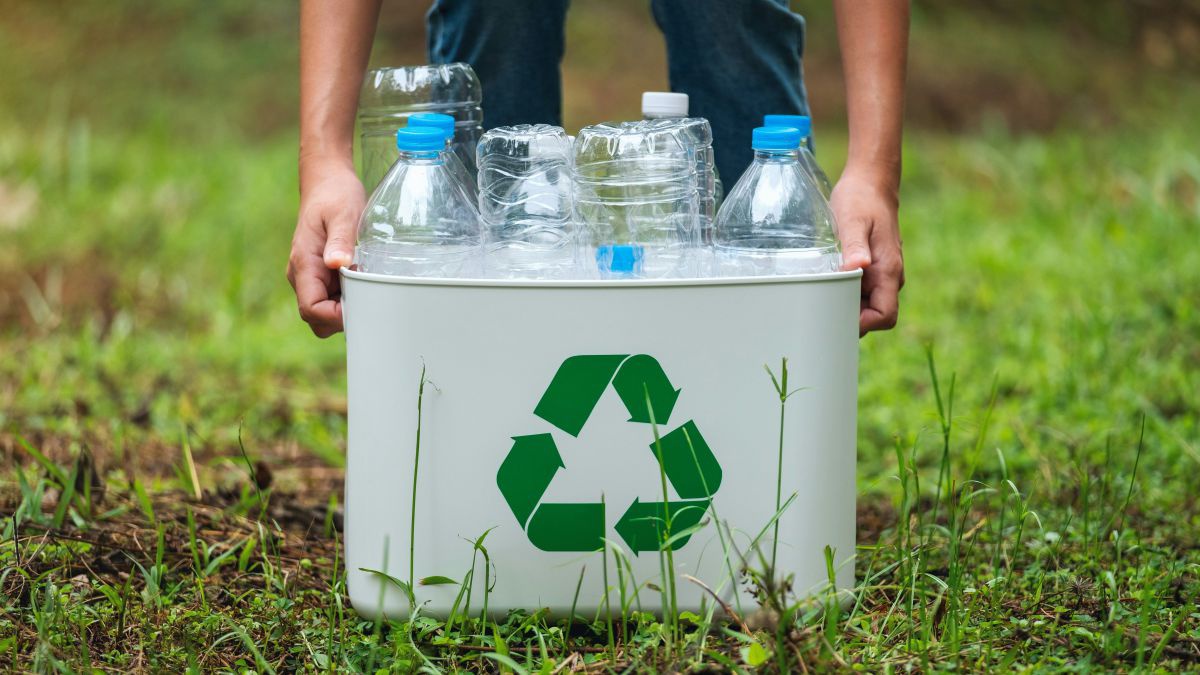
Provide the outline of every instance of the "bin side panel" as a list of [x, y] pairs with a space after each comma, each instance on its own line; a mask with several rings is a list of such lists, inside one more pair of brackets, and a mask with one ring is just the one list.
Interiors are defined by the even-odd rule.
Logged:
[[[489, 610], [547, 607], [559, 614], [569, 611], [582, 572], [579, 611], [592, 612], [604, 603], [599, 553], [575, 550], [600, 535], [623, 551], [622, 577], [633, 608], [658, 611], [662, 584], [658, 551], [645, 542], [662, 530], [647, 514], [666, 513], [653, 426], [668, 441], [666, 459], [680, 488], [666, 487], [676, 522], [696, 522], [686, 503], [705, 504], [704, 480], [718, 481], [710, 512], [673, 553], [677, 574], [694, 574], [732, 601], [739, 585], [728, 578], [743, 562], [727, 559], [714, 524], [717, 515], [742, 554], [755, 547], [775, 556], [799, 593], [827, 588], [824, 548], [834, 548], [839, 588], [853, 585], [858, 283], [851, 279], [806, 283], [612, 288], [501, 287], [397, 284], [344, 279], [350, 424], [346, 495], [346, 562], [351, 600], [360, 613], [406, 616], [409, 600], [388, 576], [406, 582], [432, 576], [464, 580], [475, 565], [470, 607], [482, 607], [484, 574], [489, 578]], [[613, 378], [603, 387], [590, 381], [573, 388], [584, 400], [557, 400], [555, 410], [574, 412], [566, 431], [534, 413], [565, 362], [594, 355], [618, 366], [584, 370]], [[459, 595], [459, 585], [417, 585], [413, 591], [427, 613], [445, 614]], [[800, 389], [787, 400], [782, 475], [779, 470], [780, 401], [764, 365], [779, 374], [781, 358], [788, 357], [789, 389]], [[692, 470], [679, 466], [678, 439], [685, 429], [703, 436], [694, 448], [710, 451], [720, 474], [704, 459]], [[705, 591], [677, 578], [678, 606], [698, 610]], [[772, 528], [756, 540], [776, 510], [776, 475], [782, 476], [781, 500], [790, 502], [780, 518], [778, 546]], [[420, 458], [416, 463], [417, 392], [423, 367], [428, 378], [422, 408]], [[418, 469], [416, 530], [410, 531], [414, 465]], [[473, 542], [486, 534], [487, 568]], [[669, 413], [651, 425], [646, 419], [655, 406]], [[609, 587], [618, 585], [613, 556], [609, 556]], [[514, 439], [550, 435], [552, 444]], [[643, 406], [633, 401], [640, 386]], [[736, 601], [753, 604], [745, 592]]]

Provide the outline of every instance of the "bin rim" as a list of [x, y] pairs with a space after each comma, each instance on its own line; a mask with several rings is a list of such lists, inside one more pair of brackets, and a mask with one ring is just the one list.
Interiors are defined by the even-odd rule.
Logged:
[[662, 279], [554, 280], [544, 279], [507, 279], [412, 277], [394, 276], [363, 272], [343, 267], [339, 270], [343, 277], [370, 283], [428, 286], [488, 287], [509, 288], [515, 287], [538, 288], [602, 288], [729, 286], [769, 284], [816, 283], [842, 281], [862, 277], [862, 269], [803, 275], [753, 276]]

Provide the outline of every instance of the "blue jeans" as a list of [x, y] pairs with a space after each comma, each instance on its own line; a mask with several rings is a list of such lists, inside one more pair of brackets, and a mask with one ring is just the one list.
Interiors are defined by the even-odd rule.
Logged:
[[[689, 94], [691, 115], [706, 118], [712, 123], [717, 167], [728, 191], [751, 161], [750, 131], [761, 124], [764, 113], [809, 114], [802, 74], [804, 19], [789, 10], [787, 0], [651, 0], [653, 15], [666, 40], [671, 90]], [[467, 62], [477, 71], [483, 86], [484, 126], [492, 127], [524, 123], [561, 124], [561, 88], [560, 65], [564, 51], [564, 25], [569, 0], [435, 0], [427, 15], [428, 52], [431, 63]], [[641, 91], [627, 94], [640, 100]]]

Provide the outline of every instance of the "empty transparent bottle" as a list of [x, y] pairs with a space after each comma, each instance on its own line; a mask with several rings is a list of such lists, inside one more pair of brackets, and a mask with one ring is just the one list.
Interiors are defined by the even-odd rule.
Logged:
[[488, 276], [503, 278], [567, 278], [574, 272], [575, 255], [570, 164], [570, 142], [563, 128], [543, 124], [498, 127], [485, 133], [477, 146], [479, 204], [485, 239], [485, 269]]
[[398, 276], [431, 277], [465, 277], [478, 276], [481, 240], [481, 232], [478, 213], [449, 172], [443, 158], [444, 136], [437, 128], [402, 128], [395, 133], [399, 157], [370, 197], [360, 220], [355, 261], [361, 271]]
[[753, 131], [754, 160], [727, 197], [716, 219], [714, 230], [714, 246], [718, 273], [723, 276], [795, 275], [835, 271], [840, 267], [841, 259], [833, 214], [812, 178], [802, 165], [799, 151], [800, 131], [794, 128], [778, 127], [760, 127]]
[[653, 120], [645, 121], [606, 123], [582, 128], [575, 142], [573, 169], [576, 221], [582, 223], [581, 256], [584, 263], [595, 262], [589, 275], [604, 278], [642, 277], [649, 278], [695, 277], [698, 268], [699, 238], [696, 179], [694, 155], [673, 131]]
[[451, 116], [438, 113], [418, 113], [411, 115], [408, 119], [408, 128], [425, 127], [437, 129], [442, 133], [445, 141], [442, 157], [449, 171], [472, 203], [476, 203], [477, 195], [476, 182], [454, 149], [455, 120]]
[[706, 244], [711, 243], [711, 226], [724, 195], [723, 185], [716, 168], [711, 125], [705, 118], [689, 117], [689, 98], [687, 94], [670, 92], [644, 92], [642, 98], [642, 113], [644, 119], [673, 120], [664, 124], [677, 131], [681, 140], [695, 155], [696, 164], [698, 199], [698, 212], [701, 241]]
[[396, 150], [393, 134], [412, 114], [424, 112], [442, 113], [452, 116], [456, 121], [454, 149], [469, 172], [473, 172], [475, 145], [482, 133], [482, 87], [474, 70], [466, 63], [441, 64], [384, 68], [369, 71], [364, 78], [359, 98], [358, 119], [360, 130], [360, 177], [368, 190], [375, 187], [396, 160]]
[[813, 178], [824, 197], [828, 200], [831, 195], [832, 186], [828, 177], [818, 164], [809, 146], [809, 141], [812, 126], [810, 117], [801, 115], [773, 115], [764, 115], [764, 127], [788, 127], [797, 129], [800, 133], [799, 147], [801, 163]]

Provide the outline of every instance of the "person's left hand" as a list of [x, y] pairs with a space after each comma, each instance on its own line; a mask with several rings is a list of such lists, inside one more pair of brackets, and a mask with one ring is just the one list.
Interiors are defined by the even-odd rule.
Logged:
[[905, 282], [898, 219], [898, 191], [889, 185], [894, 182], [848, 167], [833, 190], [830, 201], [838, 226], [838, 234], [842, 244], [843, 260], [842, 270], [862, 269], [864, 273], [861, 288], [860, 317], [860, 337], [870, 331], [891, 329], [896, 325], [898, 317], [898, 295]]

